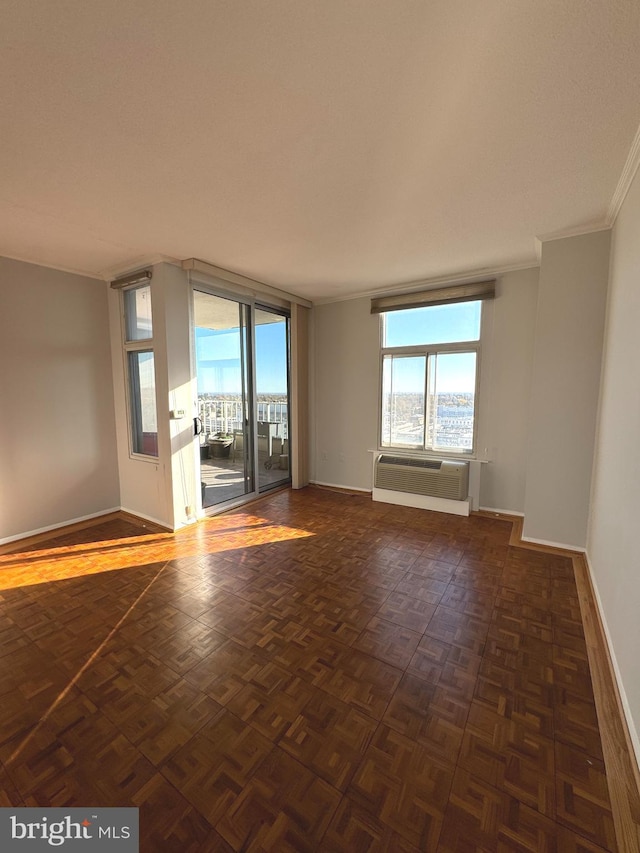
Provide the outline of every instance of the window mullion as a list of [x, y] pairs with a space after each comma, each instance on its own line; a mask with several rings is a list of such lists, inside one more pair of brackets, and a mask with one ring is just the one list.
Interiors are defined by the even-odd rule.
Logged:
[[429, 382], [428, 378], [429, 360], [428, 350], [423, 352], [424, 362], [424, 366], [425, 376], [423, 390], [424, 397], [423, 404], [423, 437], [422, 446], [423, 450], [426, 449], [427, 444], [428, 422], [428, 412], [429, 408], [428, 395], [428, 388]]

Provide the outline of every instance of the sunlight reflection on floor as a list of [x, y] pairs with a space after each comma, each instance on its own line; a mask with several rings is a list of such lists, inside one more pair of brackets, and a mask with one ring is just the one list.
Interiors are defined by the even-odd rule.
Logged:
[[0, 590], [33, 585], [58, 580], [164, 562], [180, 557], [204, 556], [249, 547], [305, 538], [314, 535], [307, 531], [273, 523], [258, 516], [235, 514], [207, 519], [175, 533], [148, 533], [134, 538], [114, 539], [28, 551], [0, 556]]

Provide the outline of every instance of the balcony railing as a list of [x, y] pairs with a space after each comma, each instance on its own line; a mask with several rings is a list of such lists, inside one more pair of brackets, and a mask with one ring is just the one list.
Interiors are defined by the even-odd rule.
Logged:
[[[204, 434], [226, 433], [230, 434], [243, 428], [243, 405], [241, 400], [207, 396], [198, 398], [199, 416], [202, 422]], [[288, 404], [285, 398], [278, 400], [257, 400], [257, 421], [280, 425], [278, 433], [281, 438], [288, 438]]]

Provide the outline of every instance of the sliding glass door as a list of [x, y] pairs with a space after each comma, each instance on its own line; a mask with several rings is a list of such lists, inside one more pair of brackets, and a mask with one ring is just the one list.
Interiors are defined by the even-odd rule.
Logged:
[[255, 491], [252, 415], [251, 365], [249, 326], [249, 306], [232, 300], [196, 290], [194, 294], [194, 326], [198, 416], [200, 424], [199, 445], [202, 504], [205, 509], [239, 499]]
[[195, 288], [194, 293], [194, 347], [197, 382], [197, 421], [199, 434], [196, 439], [199, 459], [202, 501], [203, 509], [213, 511], [240, 502], [250, 497], [290, 481], [288, 364], [289, 360], [289, 320], [286, 314], [264, 306], [256, 306]]
[[255, 322], [255, 344], [258, 474], [259, 488], [261, 492], [290, 481], [288, 379], [289, 345], [289, 320], [287, 316], [265, 307], [256, 307], [254, 314]]

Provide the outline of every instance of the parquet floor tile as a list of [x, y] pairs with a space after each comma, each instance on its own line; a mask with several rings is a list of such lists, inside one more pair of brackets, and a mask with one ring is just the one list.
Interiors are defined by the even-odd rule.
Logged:
[[407, 668], [407, 672], [434, 684], [438, 682], [449, 655], [454, 647], [450, 644], [427, 636], [423, 636]]
[[424, 576], [440, 582], [448, 583], [456, 571], [455, 567], [449, 563], [442, 562], [428, 556], [420, 555], [414, 562], [411, 568], [411, 573]]
[[282, 677], [275, 669], [270, 672], [271, 678], [260, 684], [254, 682], [243, 687], [227, 704], [227, 708], [266, 737], [272, 740], [278, 739], [295, 720], [299, 719], [301, 713], [313, 695], [313, 688], [301, 679], [282, 670]]
[[213, 826], [217, 825], [240, 795], [256, 770], [269, 754], [273, 748], [270, 740], [229, 712], [225, 712], [204, 728], [162, 766], [161, 772], [209, 822]]
[[283, 492], [172, 534], [115, 518], [0, 556], [0, 805], [139, 806], [143, 852], [210, 851], [461, 853], [604, 853], [618, 850], [578, 595], [569, 556], [511, 546], [512, 521], [481, 514], [465, 518], [376, 503], [365, 496], [310, 489]]
[[160, 773], [156, 773], [132, 798], [132, 804], [140, 808], [139, 819], [141, 825], [148, 828], [141, 839], [140, 849], [141, 853], [159, 851], [198, 853], [205, 851], [229, 853], [233, 850], [211, 826], [208, 822]]
[[348, 797], [344, 797], [324, 837], [321, 848], [324, 853], [354, 853], [358, 851], [367, 851], [367, 853], [420, 853], [419, 848], [413, 845], [374, 816], [372, 812], [359, 806]]
[[377, 720], [381, 718], [402, 676], [401, 670], [371, 656], [355, 650], [348, 649], [340, 654], [333, 668], [327, 669], [316, 683], [321, 688], [337, 698], [362, 710]]
[[455, 775], [440, 839], [439, 851], [443, 853], [462, 853], [468, 851], [520, 851], [530, 853], [560, 853], [557, 843], [559, 827], [555, 822], [499, 790], [485, 780], [459, 768]]
[[442, 708], [432, 701], [436, 693], [436, 688], [418, 678], [406, 675], [398, 688], [388, 708], [383, 720], [387, 725], [417, 744], [423, 745], [431, 755], [454, 766], [457, 762], [464, 732], [464, 724], [469, 706], [455, 703], [455, 707]]
[[603, 756], [595, 704], [592, 698], [574, 695], [565, 688], [557, 688], [554, 711], [555, 721], [555, 736], [557, 740], [580, 750], [590, 757], [601, 760]]
[[183, 680], [175, 683], [152, 699], [131, 692], [114, 704], [102, 706], [106, 715], [139, 750], [149, 760], [157, 766], [165, 760], [185, 743], [206, 723], [213, 720], [222, 710], [222, 706]]
[[402, 580], [396, 585], [395, 590], [400, 593], [410, 596], [423, 601], [431, 605], [438, 605], [440, 602], [447, 588], [447, 583], [433, 578], [408, 572]]
[[410, 630], [419, 632], [421, 637], [436, 610], [435, 606], [413, 596], [393, 591], [386, 599], [377, 611], [377, 617], [402, 626]]
[[344, 791], [361, 761], [364, 753], [377, 727], [376, 721], [359, 710], [317, 689], [313, 689], [312, 696], [279, 740], [279, 746], [302, 764], [338, 789]]
[[22, 797], [19, 793], [13, 781], [0, 763], [0, 808], [24, 807], [24, 801]]
[[455, 645], [461, 646], [479, 655], [483, 654], [488, 631], [489, 623], [468, 616], [457, 611], [442, 606], [438, 606], [426, 630], [424, 635]]
[[492, 614], [495, 596], [491, 594], [482, 593], [457, 584], [453, 580], [448, 586], [439, 603], [446, 607], [476, 618], [482, 621], [489, 621]]
[[382, 725], [378, 729], [360, 767], [348, 789], [348, 795], [361, 806], [377, 815], [380, 820], [421, 850], [436, 850], [453, 775], [453, 767], [435, 757], [429, 749], [400, 734], [387, 726]]
[[607, 785], [603, 762], [587, 755], [581, 750], [556, 741], [556, 763], [557, 767], [556, 784], [558, 808], [557, 820], [590, 840], [606, 848], [615, 849], [615, 834]]
[[340, 801], [340, 795], [337, 790], [280, 750], [274, 749], [262, 763], [217, 824], [217, 830], [235, 850], [303, 853], [316, 850]]
[[130, 692], [152, 697], [169, 687], [179, 679], [179, 674], [154, 657], [148, 649], [134, 645], [110, 650], [107, 645], [103, 652], [88, 660], [85, 668], [78, 671], [77, 686], [99, 706], [113, 702]]
[[412, 657], [423, 634], [374, 616], [367, 624], [365, 628], [351, 647], [357, 649], [401, 669], [405, 669]]
[[231, 640], [216, 649], [198, 664], [185, 674], [185, 680], [224, 706], [247, 685], [252, 684], [260, 686], [269, 685], [281, 685], [289, 679], [289, 674], [278, 665], [256, 651], [244, 648]]
[[[6, 765], [19, 790], [24, 792], [25, 805], [58, 806], [76, 806], [101, 804], [107, 806], [114, 806], [129, 801], [154, 774], [154, 766], [98, 711], [89, 718], [56, 736], [45, 726], [37, 730], [30, 739], [14, 742], [15, 749], [12, 757], [8, 759]], [[110, 768], [108, 773], [103, 772], [105, 767]]]
[[465, 730], [458, 766], [496, 787], [551, 818], [555, 818], [555, 783], [554, 744], [552, 739], [538, 735], [522, 724], [507, 720], [478, 703], [472, 703]]
[[152, 651], [154, 656], [171, 669], [181, 674], [186, 673], [215, 649], [228, 642], [227, 638], [223, 635], [199, 621], [195, 619], [184, 625], [176, 632], [166, 639], [153, 646]]
[[424, 556], [442, 562], [448, 563], [453, 566], [457, 566], [464, 555], [464, 548], [457, 546], [455, 542], [441, 541], [437, 541], [437, 537], [436, 536], [423, 552]]

